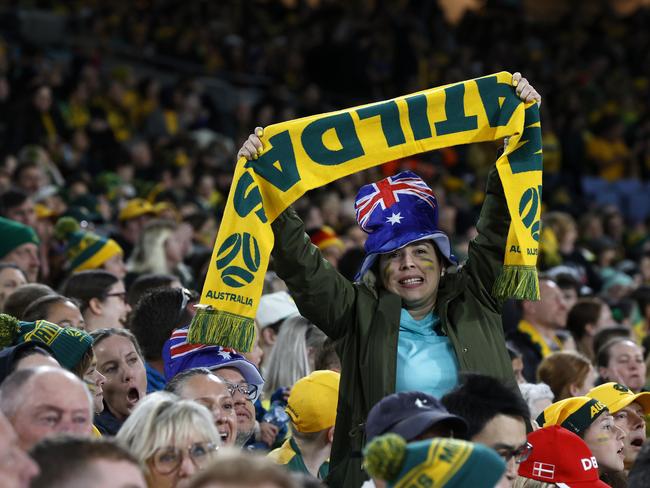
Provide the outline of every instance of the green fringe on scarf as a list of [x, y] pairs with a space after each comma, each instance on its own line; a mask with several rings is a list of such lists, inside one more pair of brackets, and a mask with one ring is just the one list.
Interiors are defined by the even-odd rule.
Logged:
[[220, 310], [209, 307], [198, 309], [192, 321], [192, 327], [189, 328], [187, 339], [188, 343], [210, 344], [217, 344], [232, 348], [239, 352], [248, 352], [252, 350], [252, 346], [255, 338], [256, 330], [254, 319]]
[[536, 266], [514, 265], [505, 265], [496, 280], [492, 292], [493, 296], [501, 301], [510, 298], [522, 300], [539, 300], [540, 296], [539, 285]]

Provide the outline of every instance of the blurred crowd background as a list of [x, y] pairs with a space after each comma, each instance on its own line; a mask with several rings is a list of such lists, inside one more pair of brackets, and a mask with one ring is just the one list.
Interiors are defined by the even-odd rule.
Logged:
[[[624, 16], [612, 15], [608, 2], [576, 2], [569, 10], [549, 1], [547, 7], [534, 9], [525, 2], [496, 1], [479, 10], [469, 10], [454, 24], [446, 22], [442, 6], [429, 1], [313, 1], [305, 2], [118, 2], [105, 7], [101, 2], [19, 2], [2, 10], [0, 56], [0, 190], [24, 190], [37, 206], [41, 240], [49, 242], [48, 223], [67, 213], [107, 234], [114, 232], [119, 212], [129, 200], [138, 196], [156, 205], [158, 214], [184, 224], [193, 246], [183, 247], [181, 260], [191, 267], [194, 288], [200, 288], [202, 268], [218, 227], [239, 145], [254, 127], [395, 96], [503, 70], [523, 72], [544, 95], [542, 114], [544, 137], [544, 209], [554, 219], [546, 228], [542, 267], [556, 265], [576, 249], [593, 253], [593, 262], [603, 268], [625, 264], [623, 272], [638, 282], [650, 208], [650, 154], [646, 97], [650, 79], [646, 29], [648, 11], [644, 7]], [[480, 206], [485, 175], [495, 156], [490, 144], [445, 149], [387, 165], [386, 174], [402, 166], [417, 169], [432, 186], [442, 204], [441, 227], [456, 239], [461, 256]], [[313, 207], [313, 227], [325, 224], [344, 236], [353, 223], [352, 201], [357, 188], [377, 175], [372, 171], [343, 179], [306, 197], [298, 207]], [[60, 277], [55, 263], [44, 259], [40, 280], [55, 284]], [[599, 292], [603, 282], [584, 283]]]
[[[45, 318], [91, 331], [128, 325], [143, 348], [150, 390], [164, 387], [160, 348], [174, 328], [188, 324], [174, 319], [153, 337], [146, 325], [141, 330], [133, 316], [144, 293], [160, 286], [185, 288], [192, 304], [201, 290], [230, 187], [237, 151], [253, 128], [379, 100], [502, 71], [522, 72], [542, 95], [544, 182], [539, 268], [542, 278], [542, 305], [507, 302], [502, 319], [520, 383], [548, 382], [553, 389], [561, 368], [545, 358], [562, 350], [579, 350], [594, 378], [569, 378], [583, 386], [610, 381], [622, 382], [637, 394], [649, 385], [645, 366], [650, 345], [650, 103], [650, 9], [646, 1], [574, 1], [287, 0], [151, 1], [5, 1], [0, 7], [0, 217], [0, 311], [27, 321]], [[496, 157], [498, 144], [487, 143], [441, 149], [355, 174], [311, 192], [294, 204], [314, 244], [342, 274], [352, 280], [363, 257], [364, 233], [355, 225], [354, 199], [359, 186], [404, 169], [413, 169], [432, 187], [440, 205], [440, 228], [450, 236], [454, 254], [464, 261], [484, 197], [486, 176]], [[259, 424], [278, 422], [276, 417], [264, 417], [296, 381], [317, 369], [340, 369], [332, 345], [305, 319], [277, 338], [281, 353], [270, 354], [287, 304], [283, 301], [271, 307], [271, 319], [258, 320], [262, 349], [247, 358], [266, 374], [265, 406], [257, 405], [258, 426], [250, 444], [278, 448], [282, 424], [260, 429]], [[599, 348], [614, 336], [629, 341], [627, 374], [609, 349], [599, 356]], [[547, 350], [520, 334], [522, 320], [540, 327], [557, 345]], [[39, 297], [52, 295], [78, 309], [53, 319], [48, 299], [29, 310]], [[264, 293], [285, 291], [271, 264]], [[293, 353], [303, 358], [302, 365], [287, 366]], [[575, 396], [556, 388], [554, 400]], [[272, 342], [263, 332], [267, 325], [275, 326]], [[183, 291], [174, 307], [187, 305]], [[105, 274], [83, 275], [101, 268]]]

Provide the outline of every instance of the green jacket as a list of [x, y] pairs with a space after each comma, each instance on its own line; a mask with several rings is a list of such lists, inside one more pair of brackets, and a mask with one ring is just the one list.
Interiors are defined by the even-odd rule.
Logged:
[[[305, 233], [303, 224], [292, 209], [288, 209], [272, 223], [275, 239], [274, 256], [276, 273], [286, 282], [302, 315], [310, 320], [336, 342], [342, 367], [335, 433], [330, 461], [329, 486], [358, 488], [366, 477], [361, 467], [361, 452], [364, 442], [364, 425], [367, 414], [373, 405], [395, 390], [396, 362], [401, 304], [400, 297], [378, 286], [372, 287], [365, 283], [352, 284], [338, 273], [321, 255]], [[441, 328], [454, 346], [461, 372], [478, 372], [495, 376], [514, 388], [516, 384], [506, 349], [501, 319], [501, 306], [491, 295], [492, 285], [503, 267], [504, 250], [510, 221], [502, 186], [494, 166], [488, 177], [486, 196], [477, 225], [478, 235], [470, 244], [467, 263], [456, 273], [447, 273], [442, 277], [438, 293], [435, 312], [441, 319]]]

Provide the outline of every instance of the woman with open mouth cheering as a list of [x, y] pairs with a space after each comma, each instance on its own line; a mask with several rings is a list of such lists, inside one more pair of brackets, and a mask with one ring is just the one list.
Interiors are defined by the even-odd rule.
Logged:
[[104, 393], [104, 410], [95, 417], [95, 424], [102, 434], [115, 435], [123, 423], [129, 416], [139, 401], [146, 395], [147, 381], [143, 358], [137, 341], [131, 332], [125, 329], [98, 329], [91, 334], [94, 339], [95, 350], [98, 371], [107, 378], [103, 387]]

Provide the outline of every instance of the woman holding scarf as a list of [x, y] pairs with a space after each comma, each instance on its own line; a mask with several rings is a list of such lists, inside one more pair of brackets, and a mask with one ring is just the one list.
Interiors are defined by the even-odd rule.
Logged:
[[[338, 413], [332, 451], [328, 486], [360, 486], [365, 476], [361, 468], [361, 451], [364, 441], [364, 424], [369, 409], [383, 397], [397, 391], [419, 390], [439, 397], [457, 385], [459, 372], [473, 371], [491, 375], [516, 388], [501, 324], [501, 305], [490, 293], [502, 268], [510, 217], [498, 172], [494, 166], [488, 177], [486, 196], [477, 225], [478, 235], [470, 245], [468, 261], [457, 273], [446, 273], [446, 268], [455, 264], [448, 236], [437, 228], [438, 206], [432, 191], [416, 174], [407, 171], [361, 188], [355, 204], [358, 223], [367, 234], [366, 254], [355, 284], [350, 283], [333, 268], [310, 242], [302, 222], [290, 207], [272, 223], [276, 246], [272, 254], [277, 274], [285, 281], [302, 315], [312, 321], [336, 342], [342, 365]], [[512, 77], [516, 93], [523, 102], [541, 101], [540, 95], [518, 72]], [[263, 148], [261, 141], [262, 129], [257, 128], [240, 150], [238, 156], [254, 160]]]

